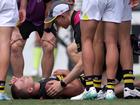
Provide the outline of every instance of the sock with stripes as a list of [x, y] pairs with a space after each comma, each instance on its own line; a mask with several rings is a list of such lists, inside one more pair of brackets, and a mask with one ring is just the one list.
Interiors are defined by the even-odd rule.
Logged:
[[98, 93], [101, 89], [101, 80], [102, 76], [100, 75], [94, 75], [93, 84], [94, 82], [94, 86], [96, 89]]
[[130, 88], [130, 89], [134, 89], [134, 79], [133, 70], [123, 70], [123, 74], [124, 86]]
[[83, 86], [86, 87], [85, 79], [85, 75], [83, 74], [82, 73], [79, 77], [80, 80]]
[[5, 87], [5, 81], [0, 81], [0, 93], [4, 93], [5, 89], [4, 91]]
[[93, 80], [94, 76], [93, 75], [91, 76], [85, 76], [85, 87], [87, 91], [91, 88], [89, 87], [93, 87]]
[[107, 86], [106, 86], [108, 90], [113, 90], [114, 92], [115, 83], [115, 79], [107, 79]]

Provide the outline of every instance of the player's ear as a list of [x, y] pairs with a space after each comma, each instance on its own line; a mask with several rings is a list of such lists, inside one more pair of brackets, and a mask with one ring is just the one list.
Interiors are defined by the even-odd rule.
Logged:
[[33, 88], [31, 88], [33, 87], [29, 88], [26, 90], [30, 93], [34, 92], [33, 91]]

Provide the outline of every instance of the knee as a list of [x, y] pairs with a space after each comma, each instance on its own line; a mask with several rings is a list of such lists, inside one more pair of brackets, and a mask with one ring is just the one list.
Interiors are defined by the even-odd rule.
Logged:
[[106, 46], [113, 45], [117, 45], [118, 41], [117, 43], [117, 40], [111, 39], [113, 40], [109, 39], [106, 39], [105, 42]]
[[130, 38], [127, 38], [123, 40], [119, 40], [119, 45], [122, 46], [131, 46], [131, 42]]
[[15, 41], [15, 42], [11, 44], [11, 52], [12, 54], [16, 54], [20, 52], [22, 52], [24, 46], [24, 42], [23, 44], [22, 40], [17, 40], [19, 41]]
[[42, 45], [43, 51], [48, 52], [53, 52], [53, 51], [55, 47], [54, 45], [47, 41], [42, 41]]

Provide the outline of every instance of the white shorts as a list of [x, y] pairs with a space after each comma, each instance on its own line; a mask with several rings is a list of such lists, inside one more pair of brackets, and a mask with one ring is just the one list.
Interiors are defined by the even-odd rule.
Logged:
[[123, 0], [83, 0], [81, 12], [81, 20], [92, 20], [103, 21], [110, 22], [121, 23], [122, 16], [123, 6]]
[[131, 21], [132, 17], [132, 9], [130, 3], [129, 5], [130, 1], [131, 0], [124, 0], [124, 6], [123, 10], [122, 21]]
[[12, 27], [16, 26], [16, 24], [18, 20], [19, 16], [18, 15], [18, 11], [17, 4], [16, 0], [0, 0], [0, 26]]

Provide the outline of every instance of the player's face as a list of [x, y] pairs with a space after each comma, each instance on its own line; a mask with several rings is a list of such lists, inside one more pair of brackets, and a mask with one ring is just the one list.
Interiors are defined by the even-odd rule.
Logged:
[[69, 19], [66, 15], [60, 15], [62, 16], [58, 16], [55, 21], [55, 23], [59, 26], [63, 27], [64, 28], [68, 28], [69, 24], [70, 26]]
[[33, 77], [23, 77], [19, 78], [15, 83], [15, 86], [19, 89], [25, 90], [29, 88], [34, 86], [34, 82], [32, 78]]

